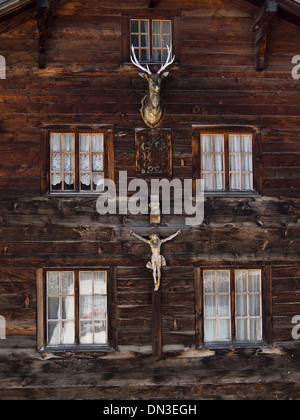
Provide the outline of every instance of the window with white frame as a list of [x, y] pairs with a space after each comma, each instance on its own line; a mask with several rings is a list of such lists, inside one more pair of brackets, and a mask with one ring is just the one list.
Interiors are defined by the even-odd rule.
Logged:
[[89, 192], [102, 190], [101, 181], [103, 184], [104, 174], [104, 134], [100, 132], [96, 133], [81, 132], [77, 133], [68, 132], [50, 132], [50, 192], [63, 192], [67, 193], [74, 192]]
[[200, 132], [200, 159], [201, 177], [204, 181], [204, 187], [206, 191], [217, 192], [227, 191], [236, 192], [250, 192], [254, 190], [254, 155], [253, 150], [254, 137], [251, 132], [224, 132], [212, 131], [210, 132]]
[[260, 343], [263, 339], [263, 320], [262, 297], [262, 271], [259, 269], [208, 269], [203, 271], [203, 288], [204, 310], [204, 343], [224, 343], [228, 342], [245, 343]]
[[71, 347], [76, 345], [81, 346], [103, 346], [108, 345], [108, 319], [107, 310], [108, 303], [107, 280], [107, 271], [79, 270], [71, 271], [47, 271], [46, 276], [46, 341], [48, 347]]

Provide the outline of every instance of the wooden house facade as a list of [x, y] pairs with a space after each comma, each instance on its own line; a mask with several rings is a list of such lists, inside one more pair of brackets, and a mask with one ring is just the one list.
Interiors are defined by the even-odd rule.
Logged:
[[[300, 242], [299, 238], [300, 208], [300, 5], [298, 1], [190, 0], [74, 1], [68, 0], [2, 1], [0, 8], [0, 317], [5, 335], [0, 341], [0, 399], [7, 399], [153, 399], [230, 399], [235, 398], [300, 399]], [[154, 178], [171, 180], [193, 180], [194, 191], [197, 179], [204, 179], [204, 222], [195, 226], [186, 224], [186, 214], [176, 214], [173, 208], [152, 222], [149, 212], [135, 215], [128, 210], [120, 211], [120, 200], [115, 214], [98, 214], [97, 202], [102, 193], [96, 187], [104, 179], [113, 180], [117, 188], [132, 181], [131, 197], [135, 180], [145, 180], [149, 186]], [[169, 45], [175, 58], [161, 84], [164, 113], [158, 125], [148, 126], [140, 113], [141, 103], [148, 90], [148, 82], [139, 77], [137, 68], [131, 62], [131, 44], [142, 67], [156, 74], [167, 59]], [[154, 291], [150, 260], [152, 242], [142, 243], [132, 232], [147, 239], [155, 234], [161, 240], [181, 232], [161, 248], [162, 277], [159, 291]]]

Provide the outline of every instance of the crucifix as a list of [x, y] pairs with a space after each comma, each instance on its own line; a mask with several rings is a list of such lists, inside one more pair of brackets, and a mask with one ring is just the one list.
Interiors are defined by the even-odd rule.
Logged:
[[162, 352], [162, 327], [161, 304], [161, 292], [160, 288], [161, 274], [161, 268], [166, 265], [166, 260], [160, 253], [162, 244], [173, 239], [181, 233], [181, 229], [174, 234], [165, 239], [161, 239], [157, 234], [150, 235], [149, 239], [144, 238], [143, 236], [139, 235], [132, 231], [130, 231], [130, 234], [151, 247], [152, 255], [151, 262], [146, 263], [148, 264], [145, 266], [153, 271], [154, 286], [154, 290], [152, 293], [152, 352], [153, 356], [160, 357]]
[[154, 287], [154, 291], [158, 291], [160, 287], [161, 275], [161, 268], [166, 266], [166, 260], [160, 253], [161, 245], [168, 241], [170, 241], [179, 235], [182, 232], [179, 230], [174, 234], [164, 239], [160, 239], [158, 235], [154, 234], [150, 235], [149, 240], [139, 235], [132, 231], [130, 231], [131, 234], [141, 241], [151, 246], [152, 255], [151, 262], [146, 263], [148, 264], [145, 266], [153, 271]]

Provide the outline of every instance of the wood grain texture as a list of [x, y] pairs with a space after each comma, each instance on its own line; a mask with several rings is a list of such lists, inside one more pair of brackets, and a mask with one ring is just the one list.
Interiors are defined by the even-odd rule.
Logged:
[[[8, 78], [0, 83], [0, 311], [7, 321], [7, 340], [0, 340], [0, 398], [71, 398], [125, 398], [226, 399], [300, 399], [299, 344], [291, 339], [292, 317], [299, 314], [300, 269], [299, 265], [300, 177], [299, 82], [291, 79], [292, 59], [300, 47], [300, 28], [276, 16], [270, 23], [265, 72], [256, 72], [253, 18], [258, 8], [245, 0], [181, 1], [161, 0], [151, 10], [146, 0], [120, 1], [51, 1], [46, 42], [47, 64], [44, 70], [38, 68], [38, 34], [35, 9], [31, 9], [1, 21], [0, 54], [6, 57]], [[140, 102], [145, 93], [145, 84], [125, 58], [127, 45], [123, 19], [144, 13], [165, 17], [171, 14], [178, 35], [176, 49], [181, 60], [170, 68], [170, 73], [162, 87], [162, 95], [166, 108], [164, 127], [172, 131], [172, 176], [181, 180], [198, 178], [200, 171], [199, 144], [196, 126], [251, 126], [257, 131], [255, 170], [258, 178], [257, 194], [250, 196], [207, 196], [205, 200], [205, 221], [200, 227], [185, 227], [185, 215], [162, 215], [160, 227], [151, 227], [148, 216], [116, 215], [100, 216], [96, 210], [96, 197], [61, 197], [48, 195], [44, 131], [49, 127], [106, 125], [108, 131], [106, 165], [109, 176], [119, 184], [119, 171], [128, 170], [128, 182], [136, 177], [135, 130], [145, 128], [140, 115]], [[42, 292], [41, 269], [61, 268], [110, 268], [111, 296], [111, 343], [116, 352], [105, 354], [71, 354], [42, 356], [37, 350], [42, 342], [39, 332]], [[267, 343], [273, 347], [260, 349], [229, 349], [195, 350], [203, 345], [201, 271], [202, 267], [261, 267], [265, 270], [264, 285], [265, 324], [268, 332]], [[155, 233], [165, 238], [180, 228], [183, 232], [175, 241], [164, 245], [163, 254], [168, 262], [162, 273], [161, 300], [161, 316], [153, 320], [152, 298], [153, 278], [145, 266], [150, 257], [148, 248], [130, 237], [131, 229], [144, 236]], [[157, 348], [162, 350], [162, 357], [152, 358], [153, 330], [160, 333]]]

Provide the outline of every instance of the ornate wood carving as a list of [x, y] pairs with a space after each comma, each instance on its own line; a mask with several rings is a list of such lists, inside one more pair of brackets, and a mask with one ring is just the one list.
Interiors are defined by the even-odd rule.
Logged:
[[138, 173], [148, 176], [170, 176], [172, 173], [172, 149], [171, 130], [167, 129], [147, 129], [143, 130], [136, 130], [136, 169]]

